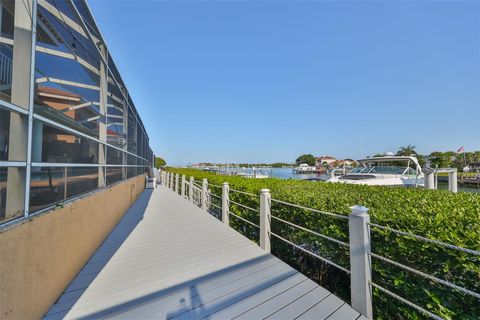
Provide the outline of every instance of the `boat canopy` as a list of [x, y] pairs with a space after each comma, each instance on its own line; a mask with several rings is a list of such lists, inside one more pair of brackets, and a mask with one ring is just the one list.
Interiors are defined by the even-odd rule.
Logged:
[[419, 163], [417, 158], [412, 156], [385, 156], [381, 157], [374, 157], [362, 159], [358, 160], [358, 162], [365, 166], [366, 164], [376, 162], [380, 162], [399, 161], [410, 161], [415, 164], [417, 171], [421, 172], [421, 167]]

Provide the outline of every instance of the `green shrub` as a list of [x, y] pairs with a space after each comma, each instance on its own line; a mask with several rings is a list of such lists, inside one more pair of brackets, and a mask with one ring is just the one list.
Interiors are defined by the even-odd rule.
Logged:
[[[271, 189], [272, 198], [328, 212], [348, 215], [351, 206], [358, 204], [368, 207], [372, 222], [460, 246], [480, 251], [480, 195], [472, 193], [453, 193], [441, 190], [409, 189], [398, 187], [389, 187], [323, 183], [308, 181], [269, 179], [249, 179], [232, 176], [224, 176], [192, 169], [172, 169], [173, 172], [195, 177], [195, 179], [208, 178], [210, 184], [219, 186], [224, 182], [229, 182], [230, 188], [256, 194], [263, 188]], [[480, 293], [480, 258], [475, 256], [401, 236], [397, 236], [387, 231], [371, 228], [372, 252], [469, 289]], [[446, 319], [480, 319], [480, 304], [478, 300], [446, 287], [432, 282], [372, 257], [373, 281], [407, 299]], [[277, 239], [272, 236], [272, 253], [347, 301], [350, 299], [349, 275]], [[272, 201], [272, 215], [323, 234], [348, 242], [348, 221], [280, 204]], [[277, 234], [344, 267], [349, 268], [348, 248], [326, 240], [272, 219], [272, 232]], [[420, 319], [425, 317], [420, 313], [375, 289], [374, 294], [374, 305], [375, 319]], [[258, 241], [258, 230], [234, 217], [230, 217], [232, 227], [254, 241]], [[259, 198], [242, 194], [230, 192], [231, 200], [259, 209]], [[257, 224], [259, 220], [258, 213], [232, 204], [231, 211]], [[210, 186], [211, 192], [221, 196], [221, 188]], [[218, 199], [212, 199], [216, 205], [222, 205]]]

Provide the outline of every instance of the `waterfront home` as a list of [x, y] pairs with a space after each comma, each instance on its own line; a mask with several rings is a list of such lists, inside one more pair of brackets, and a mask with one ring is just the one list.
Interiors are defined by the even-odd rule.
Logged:
[[320, 167], [326, 164], [329, 165], [335, 164], [334, 163], [338, 160], [334, 157], [326, 155], [322, 155], [322, 156], [316, 158], [316, 167]]

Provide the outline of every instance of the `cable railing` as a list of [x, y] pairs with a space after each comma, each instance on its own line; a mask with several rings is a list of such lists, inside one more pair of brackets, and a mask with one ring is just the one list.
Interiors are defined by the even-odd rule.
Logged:
[[388, 227], [380, 225], [373, 223], [368, 223], [369, 226], [372, 227], [381, 229], [386, 230], [398, 235], [409, 237], [422, 241], [429, 243], [435, 244], [446, 248], [451, 249], [470, 254], [478, 256], [480, 256], [480, 251], [465, 248], [450, 244], [440, 241], [428, 238], [411, 233], [398, 230]]
[[309, 211], [319, 213], [333, 217], [341, 219], [349, 220], [348, 216], [344, 215], [337, 214], [319, 210], [295, 204], [290, 203], [283, 201], [275, 199], [270, 199], [274, 202], [275, 202], [293, 207], [300, 209]]
[[341, 245], [349, 248], [349, 244], [345, 242], [339, 240], [320, 233], [314, 231], [301, 226], [295, 224], [285, 220], [271, 214], [271, 218], [284, 223], [291, 226], [299, 229], [312, 234], [314, 235], [330, 241]]
[[[353, 206], [349, 215], [328, 212], [276, 199], [271, 198], [269, 190], [263, 188], [259, 194], [229, 188], [228, 182], [221, 185], [209, 184], [206, 179], [202, 180], [202, 185], [198, 184], [190, 177], [190, 183], [182, 176], [182, 190], [181, 195], [210, 213], [213, 208], [221, 213], [221, 221], [229, 226], [231, 217], [258, 229], [259, 246], [267, 252], [271, 252], [271, 238], [273, 237], [289, 245], [293, 248], [320, 260], [326, 264], [344, 272], [350, 276], [350, 283], [352, 307], [370, 320], [373, 316], [373, 306], [372, 287], [424, 315], [433, 319], [443, 319], [442, 317], [412, 301], [371, 280], [374, 266], [371, 261], [380, 261], [421, 277], [431, 282], [454, 290], [467, 296], [480, 300], [480, 294], [472, 290], [409, 266], [371, 251], [371, 229], [378, 229], [398, 235], [478, 257], [480, 252], [400, 230], [370, 222], [367, 208], [360, 206]], [[348, 221], [348, 241], [344, 241], [300, 225], [272, 213], [272, 203], [321, 214], [327, 217]], [[349, 267], [344, 266], [312, 249], [312, 243], [297, 243], [276, 232], [271, 231], [272, 220], [281, 224], [338, 245], [349, 252]], [[259, 210], [240, 202], [241, 198], [236, 197], [235, 201], [229, 198], [235, 193], [259, 199]], [[232, 205], [244, 209], [251, 213], [257, 213], [261, 223], [257, 224], [243, 217], [241, 212], [235, 214], [231, 209]], [[221, 188], [221, 195], [212, 193], [207, 187]], [[212, 199], [219, 200], [220, 204], [212, 203]], [[168, 186], [168, 181], [173, 180], [165, 176], [165, 180]]]
[[231, 215], [244, 222], [257, 228], [260, 228], [260, 226], [242, 217], [238, 215], [233, 213], [234, 212], [229, 211], [229, 215]]
[[279, 239], [310, 255], [315, 257], [324, 262], [345, 272], [345, 273], [350, 274], [350, 270], [347, 269], [333, 262], [332, 261], [321, 256], [302, 247], [302, 246], [296, 244], [286, 239], [275, 233], [271, 232], [270, 233], [270, 234]]

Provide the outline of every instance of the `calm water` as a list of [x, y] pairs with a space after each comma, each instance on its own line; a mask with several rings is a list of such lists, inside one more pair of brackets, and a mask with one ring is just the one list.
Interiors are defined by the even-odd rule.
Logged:
[[[314, 178], [318, 178], [319, 174], [294, 174], [292, 168], [273, 168], [269, 169], [262, 170], [262, 173], [267, 173], [271, 176], [276, 178], [285, 179], [292, 179], [301, 180]], [[470, 187], [461, 187], [459, 184], [458, 191], [467, 192], [471, 192], [480, 193], [480, 188]], [[438, 188], [446, 190], [448, 189], [448, 182], [438, 182]], [[246, 173], [250, 169], [245, 169]]]

